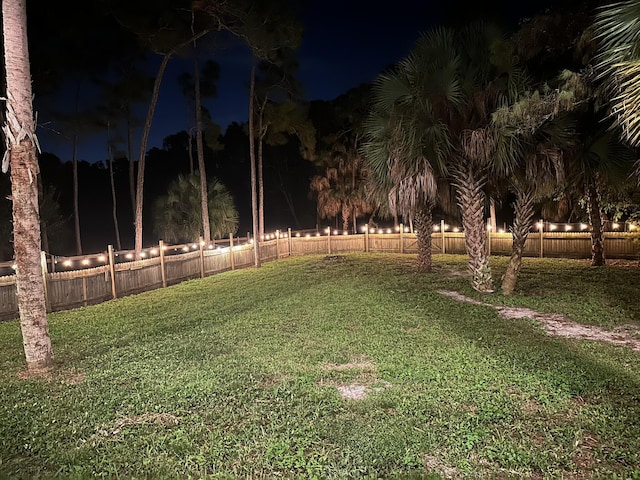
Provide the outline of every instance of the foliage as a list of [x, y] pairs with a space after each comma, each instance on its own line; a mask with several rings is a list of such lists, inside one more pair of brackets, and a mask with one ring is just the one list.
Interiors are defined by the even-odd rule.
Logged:
[[[57, 371], [45, 378], [21, 378], [20, 332], [15, 322], [0, 323], [0, 476], [10, 478], [88, 477], [295, 478], [489, 478], [514, 476], [521, 478], [634, 478], [640, 463], [640, 413], [637, 397], [640, 380], [639, 354], [624, 346], [548, 336], [529, 318], [505, 320], [492, 308], [457, 301], [437, 294], [439, 289], [454, 290], [478, 299], [465, 277], [465, 257], [436, 254], [433, 275], [417, 274], [411, 257], [355, 254], [332, 262], [319, 255], [268, 263], [260, 269], [235, 271], [90, 307], [50, 315], [52, 337], [56, 343]], [[576, 321], [612, 327], [638, 324], [640, 307], [636, 299], [640, 286], [636, 268], [592, 269], [581, 261], [526, 259], [520, 294], [507, 298], [497, 295], [486, 301], [567, 315]], [[371, 386], [365, 400], [345, 400], [335, 388], [354, 384]], [[491, 264], [497, 274], [504, 269], [506, 260], [495, 258]]]
[[640, 36], [640, 24], [637, 20], [640, 16], [640, 3], [636, 0], [624, 0], [601, 7], [597, 12], [594, 24], [595, 37], [598, 42], [598, 53], [596, 57], [596, 66], [600, 77], [604, 78], [609, 97], [610, 113], [616, 127], [621, 128], [621, 135], [624, 140], [633, 146], [640, 146], [640, 85], [639, 81], [640, 55], [640, 49], [638, 40]]
[[[163, 240], [170, 242], [188, 242], [193, 241], [202, 235], [201, 196], [199, 173], [189, 175], [181, 175], [169, 185], [167, 194], [157, 199], [154, 205], [155, 231]], [[211, 233], [214, 238], [224, 238], [237, 231], [238, 215], [233, 199], [223, 184], [216, 179], [208, 181], [208, 204]]]

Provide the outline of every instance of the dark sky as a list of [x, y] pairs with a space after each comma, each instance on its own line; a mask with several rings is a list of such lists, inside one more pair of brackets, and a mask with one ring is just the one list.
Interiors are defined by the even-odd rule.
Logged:
[[[533, 15], [554, 2], [550, 0], [543, 2], [478, 2], [472, 5], [455, 0], [439, 3], [423, 1], [397, 0], [390, 2], [377, 2], [354, 0], [310, 0], [302, 18], [305, 30], [303, 41], [299, 53], [299, 77], [304, 86], [307, 100], [331, 100], [364, 82], [370, 82], [385, 68], [409, 53], [420, 33], [435, 25], [459, 23], [478, 17], [506, 21], [515, 26], [519, 18]], [[205, 103], [215, 121], [224, 128], [233, 121], [246, 122], [248, 108], [247, 87], [249, 77], [250, 57], [247, 50], [240, 45], [230, 45], [212, 52], [210, 58], [220, 64], [221, 68], [217, 99]], [[148, 147], [160, 147], [165, 136], [186, 129], [187, 121], [183, 98], [179, 91], [176, 77], [182, 72], [191, 70], [191, 61], [176, 57], [171, 61], [163, 81]], [[54, 133], [45, 128], [39, 131], [42, 149], [56, 154], [64, 161], [71, 159], [71, 141], [62, 134]], [[102, 160], [107, 157], [103, 136], [89, 139], [79, 146], [78, 159], [91, 161]], [[149, 63], [149, 72], [154, 74], [161, 57], [155, 56]], [[69, 101], [62, 95], [58, 97], [61, 103]], [[141, 108], [142, 117], [147, 113], [145, 106]]]

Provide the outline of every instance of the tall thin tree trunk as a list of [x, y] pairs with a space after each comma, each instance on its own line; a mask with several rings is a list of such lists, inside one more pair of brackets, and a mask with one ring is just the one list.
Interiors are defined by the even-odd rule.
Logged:
[[601, 213], [601, 203], [600, 192], [597, 183], [597, 178], [592, 178], [586, 183], [587, 205], [587, 210], [590, 223], [592, 227], [591, 235], [592, 251], [592, 266], [605, 266], [604, 235], [603, 223]]
[[263, 141], [261, 137], [258, 144], [257, 165], [257, 179], [258, 201], [259, 223], [259, 230], [261, 238], [264, 234], [265, 229], [264, 218], [264, 187], [263, 164]]
[[[37, 177], [39, 170], [36, 152], [35, 123], [33, 118], [31, 80], [28, 49], [26, 7], [25, 0], [2, 0], [2, 20], [6, 82], [5, 116], [6, 120], [3, 130], [6, 138], [10, 139], [8, 155], [11, 174], [14, 252], [17, 267], [16, 274], [16, 289], [26, 363], [29, 370], [36, 371], [49, 368], [53, 363], [53, 352], [49, 335], [43, 277], [40, 261], [41, 242], [39, 216]], [[7, 168], [3, 161], [4, 172]]]
[[76, 91], [75, 107], [76, 107], [75, 113], [76, 115], [74, 130], [72, 154], [73, 186], [73, 199], [74, 219], [74, 223], [76, 243], [76, 255], [82, 255], [82, 246], [80, 229], [79, 208], [79, 198], [78, 166], [77, 151], [79, 139], [78, 128], [77, 124], [79, 113], [80, 91], [81, 84], [79, 80]]
[[487, 249], [487, 241], [484, 218], [485, 196], [483, 188], [487, 180], [487, 174], [472, 166], [471, 162], [462, 160], [452, 172], [456, 189], [457, 201], [461, 211], [465, 237], [465, 245], [469, 259], [468, 265], [472, 275], [472, 285], [475, 290], [488, 293], [493, 292], [493, 284]]
[[135, 226], [135, 250], [136, 258], [140, 258], [143, 240], [142, 235], [143, 191], [146, 150], [152, 122], [159, 95], [160, 86], [167, 65], [171, 57], [172, 53], [168, 53], [164, 55], [155, 79], [153, 90], [141, 141], [139, 155], [137, 176], [136, 199], [136, 204], [134, 220]]
[[127, 110], [127, 139], [129, 162], [129, 190], [131, 202], [133, 218], [135, 219], [136, 209], [136, 187], [135, 164], [133, 148], [133, 129], [130, 109]]
[[194, 47], [194, 71], [196, 122], [196, 142], [200, 183], [201, 205], [203, 232], [203, 239], [208, 245], [211, 241], [211, 233], [209, 217], [208, 202], [207, 179], [204, 157], [202, 130], [201, 91], [200, 93], [200, 75], [198, 57], [196, 49]]
[[255, 55], [252, 59], [252, 63], [250, 83], [249, 104], [249, 140], [251, 180], [252, 223], [254, 243], [254, 261], [256, 268], [261, 266], [259, 243], [260, 239], [257, 235], [259, 231], [258, 226], [258, 213], [256, 167], [255, 139], [254, 118], [255, 88], [256, 60]]
[[79, 205], [78, 192], [79, 188], [78, 175], [77, 149], [78, 141], [78, 136], [76, 132], [73, 139], [72, 160], [73, 182], [73, 198], [74, 220], [74, 225], [76, 245], [76, 255], [82, 255], [82, 248], [80, 228], [79, 209]]
[[518, 190], [516, 194], [516, 199], [513, 205], [514, 209], [514, 223], [511, 229], [512, 237], [512, 249], [510, 259], [502, 283], [502, 291], [504, 295], [511, 295], [515, 289], [520, 270], [522, 263], [524, 247], [530, 230], [534, 222], [534, 210], [533, 195], [531, 189], [527, 188], [524, 190]]
[[260, 108], [258, 131], [259, 133], [259, 137], [257, 161], [257, 173], [258, 209], [258, 222], [260, 238], [264, 236], [265, 225], [264, 224], [264, 187], [263, 164], [263, 144], [266, 133], [266, 129], [264, 126], [264, 112], [267, 101], [267, 97], [265, 97]]
[[117, 203], [115, 185], [114, 177], [113, 160], [113, 154], [110, 136], [110, 126], [108, 121], [107, 123], [107, 138], [108, 158], [109, 166], [110, 182], [112, 198], [112, 214], [116, 239], [116, 247], [118, 251], [122, 249], [118, 222], [117, 215]]
[[188, 138], [188, 154], [189, 160], [190, 174], [194, 174], [194, 168], [193, 147], [193, 139], [192, 132], [193, 128], [192, 127], [189, 131]]
[[[47, 223], [40, 214], [41, 238], [42, 244], [42, 248], [46, 253], [51, 251], [49, 246], [47, 226]], [[38, 175], [38, 185], [39, 205], [41, 210], [43, 204], [44, 198], [44, 190], [41, 172]]]
[[415, 221], [418, 246], [417, 265], [418, 272], [426, 273], [432, 271], [432, 243], [433, 221], [432, 212], [434, 207], [434, 203], [431, 199], [426, 202], [424, 206], [419, 207], [415, 213]]

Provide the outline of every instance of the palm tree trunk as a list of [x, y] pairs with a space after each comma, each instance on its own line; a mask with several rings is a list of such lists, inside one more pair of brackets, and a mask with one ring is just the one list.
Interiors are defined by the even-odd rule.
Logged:
[[254, 245], [254, 263], [256, 267], [261, 267], [259, 243], [260, 239], [256, 235], [258, 231], [258, 207], [256, 186], [257, 182], [256, 175], [255, 133], [254, 128], [255, 77], [256, 69], [256, 59], [254, 55], [252, 59], [252, 63], [250, 83], [249, 104], [249, 130], [251, 185], [252, 213], [252, 222]]
[[514, 223], [511, 229], [512, 237], [512, 251], [505, 275], [502, 282], [502, 291], [504, 295], [511, 295], [515, 289], [522, 262], [524, 247], [525, 243], [534, 220], [533, 196], [530, 189], [518, 190], [514, 204]]
[[143, 191], [146, 150], [152, 122], [158, 100], [160, 87], [166, 67], [171, 57], [171, 52], [164, 55], [155, 79], [154, 85], [146, 119], [140, 146], [138, 164], [136, 194], [136, 201], [134, 221], [135, 229], [135, 250], [136, 258], [140, 258], [143, 240], [142, 235]]
[[196, 122], [196, 144], [198, 160], [198, 165], [200, 181], [201, 204], [202, 214], [203, 239], [206, 244], [211, 243], [211, 230], [210, 226], [208, 202], [207, 180], [204, 157], [202, 130], [202, 120], [199, 65], [197, 53], [194, 47], [194, 71]]
[[586, 183], [587, 205], [587, 210], [590, 223], [592, 227], [591, 233], [592, 253], [592, 257], [591, 266], [605, 266], [604, 236], [603, 225], [601, 214], [601, 200], [596, 178], [592, 178]]
[[485, 195], [483, 189], [487, 179], [487, 173], [476, 168], [470, 162], [462, 159], [452, 171], [458, 204], [462, 214], [462, 219], [465, 236], [465, 245], [469, 259], [468, 265], [472, 276], [472, 285], [476, 291], [488, 293], [493, 292], [492, 276], [488, 257], [484, 216]]
[[434, 202], [430, 199], [420, 208], [415, 213], [415, 221], [418, 246], [417, 265], [418, 272], [426, 273], [432, 271], [432, 243], [433, 221], [432, 213], [434, 206]]
[[16, 273], [16, 289], [25, 356], [28, 369], [34, 371], [49, 368], [53, 363], [53, 352], [49, 335], [43, 277], [40, 262], [41, 241], [40, 232], [37, 179], [39, 169], [36, 154], [35, 123], [33, 118], [31, 80], [27, 38], [26, 0], [3, 0], [2, 5], [2, 20], [6, 82], [5, 118], [6, 122], [3, 128], [5, 138], [11, 139], [8, 151], [11, 181], [14, 251], [17, 268]]

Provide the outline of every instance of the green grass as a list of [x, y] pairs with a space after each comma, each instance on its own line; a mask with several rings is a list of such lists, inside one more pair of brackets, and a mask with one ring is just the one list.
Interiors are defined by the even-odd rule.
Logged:
[[[640, 326], [640, 271], [620, 268], [593, 269], [578, 261], [525, 259], [517, 296], [480, 295], [470, 289], [463, 256], [436, 256], [434, 274], [416, 274], [413, 256], [354, 254], [335, 262], [318, 255], [269, 263], [258, 270], [235, 271], [91, 307], [49, 315], [49, 323], [58, 368], [47, 378], [20, 379], [24, 362], [18, 321], [0, 324], [0, 478], [84, 478], [95, 476], [126, 478], [431, 478], [454, 476], [469, 478], [640, 478], [640, 354], [626, 347], [547, 336], [532, 320], [505, 320], [492, 308], [459, 302], [436, 293], [440, 289], [454, 290], [488, 303], [530, 307], [539, 311], [562, 313], [579, 322], [613, 328], [620, 325]], [[342, 399], [336, 387], [352, 384], [370, 387], [363, 400]], [[491, 259], [496, 279], [505, 271], [506, 259]]]

